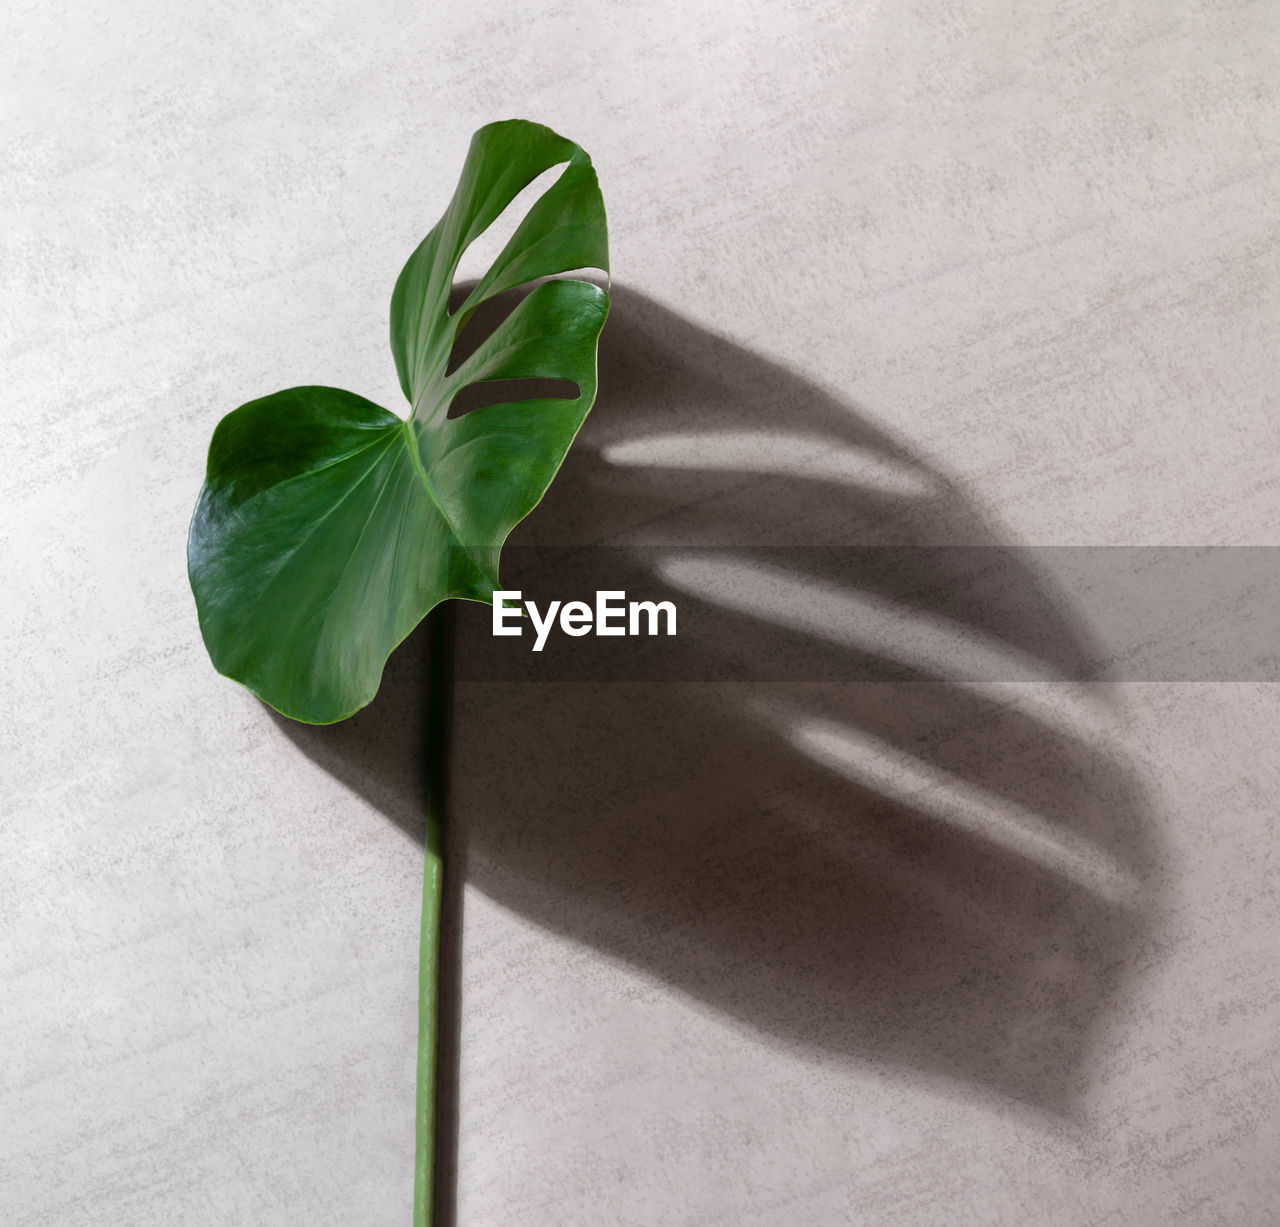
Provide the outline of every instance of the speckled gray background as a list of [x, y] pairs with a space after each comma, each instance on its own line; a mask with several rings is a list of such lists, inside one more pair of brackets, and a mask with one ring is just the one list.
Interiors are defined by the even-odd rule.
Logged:
[[[0, 1220], [15, 1227], [385, 1225], [409, 1221], [418, 883], [414, 644], [369, 712], [327, 735], [287, 727], [207, 664], [186, 583], [183, 542], [212, 425], [242, 400], [294, 383], [332, 383], [396, 405], [385, 318], [395, 272], [446, 202], [472, 129], [510, 114], [543, 120], [592, 151], [609, 205], [617, 295], [603, 350], [601, 401], [560, 483], [519, 541], [1262, 546], [1280, 541], [1277, 459], [1280, 10], [1271, 0], [831, 3], [190, 4], [117, 2], [9, 7], [3, 19], [0, 268], [5, 417], [0, 670]], [[1278, 689], [1260, 684], [956, 685], [939, 678], [903, 686], [466, 684], [457, 694], [455, 822], [466, 843], [456, 1220], [463, 1227], [1206, 1224], [1246, 1227], [1280, 1221], [1280, 924], [1276, 834]], [[1083, 632], [1063, 591], [1006, 618], [995, 641], [1014, 644], [1029, 619], [1067, 654]], [[823, 576], [790, 576], [830, 603]]]

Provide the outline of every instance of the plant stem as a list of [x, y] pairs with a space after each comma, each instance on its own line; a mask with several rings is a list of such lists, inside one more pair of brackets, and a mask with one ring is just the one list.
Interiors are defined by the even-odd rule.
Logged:
[[417, 1061], [416, 1140], [413, 1227], [431, 1227], [434, 1217], [436, 1157], [438, 1124], [437, 1110], [441, 929], [444, 871], [444, 827], [448, 788], [448, 770], [453, 661], [453, 613], [451, 603], [446, 601], [434, 609], [427, 619], [428, 656], [427, 669], [426, 821], [419, 978], [419, 1031]]

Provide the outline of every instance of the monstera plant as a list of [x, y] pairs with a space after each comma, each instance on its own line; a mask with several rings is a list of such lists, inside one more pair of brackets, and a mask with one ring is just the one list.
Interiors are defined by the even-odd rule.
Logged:
[[[287, 389], [241, 405], [216, 426], [188, 539], [188, 569], [204, 640], [215, 667], [287, 717], [324, 725], [350, 716], [374, 699], [388, 656], [434, 608], [452, 597], [488, 603], [498, 585], [499, 554], [507, 535], [540, 502], [596, 397], [596, 345], [610, 305], [606, 292], [589, 281], [556, 276], [579, 269], [608, 270], [606, 215], [595, 171], [584, 149], [540, 124], [513, 120], [487, 125], [474, 134], [458, 186], [443, 216], [409, 258], [395, 284], [390, 307], [390, 344], [408, 408], [401, 416], [348, 391], [318, 385]], [[430, 753], [420, 975], [415, 1226], [424, 1227], [432, 1218], [439, 935], [442, 879], [442, 748]], [[492, 264], [457, 307], [450, 311], [450, 294], [462, 254], [536, 178], [560, 164], [565, 167], [532, 206]], [[455, 396], [470, 385], [499, 380], [548, 380], [555, 395], [493, 404], [451, 417]], [[533, 287], [473, 353], [453, 362], [459, 334], [482, 302], [532, 283]], [[563, 396], [566, 382], [577, 386], [577, 396]]]

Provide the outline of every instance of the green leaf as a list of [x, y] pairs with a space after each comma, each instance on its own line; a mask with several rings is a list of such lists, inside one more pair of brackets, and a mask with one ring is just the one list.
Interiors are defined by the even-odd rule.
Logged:
[[[291, 388], [243, 405], [224, 418], [215, 431], [188, 541], [188, 567], [204, 640], [216, 667], [289, 717], [321, 725], [346, 718], [374, 698], [389, 654], [437, 603], [453, 597], [487, 602], [497, 586], [500, 548], [513, 527], [538, 505], [596, 397], [596, 345], [608, 311], [608, 294], [588, 281], [542, 280], [469, 357], [449, 371], [455, 339], [480, 304], [505, 291], [578, 268], [608, 269], [606, 216], [594, 169], [582, 148], [540, 125], [514, 120], [490, 124], [476, 132], [455, 194], [443, 216], [411, 256], [397, 280], [391, 302], [391, 347], [409, 409], [404, 419], [352, 393], [325, 387]], [[450, 288], [463, 252], [534, 178], [563, 162], [566, 167], [530, 210], [490, 268], [454, 313], [448, 310]], [[453, 419], [447, 413], [456, 394], [473, 383], [531, 377], [573, 382], [579, 395], [489, 404]]]

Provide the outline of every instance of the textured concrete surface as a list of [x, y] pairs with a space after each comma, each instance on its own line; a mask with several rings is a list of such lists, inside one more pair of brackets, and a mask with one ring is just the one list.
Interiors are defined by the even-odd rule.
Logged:
[[[471, 130], [494, 117], [535, 117], [582, 141], [601, 169], [619, 291], [602, 358], [602, 398], [560, 484], [517, 538], [527, 543], [1267, 545], [1280, 541], [1277, 243], [1280, 9], [1258, 2], [592, 4], [553, 5], [99, 4], [11, 9], [3, 19], [2, 263], [5, 406], [0, 771], [0, 1220], [17, 1225], [382, 1225], [409, 1221], [418, 890], [417, 646], [405, 648], [374, 708], [326, 734], [288, 727], [208, 666], [185, 580], [184, 538], [212, 425], [242, 400], [295, 383], [332, 383], [396, 405], [385, 318], [395, 272], [446, 202]], [[1276, 889], [1279, 691], [1264, 684], [955, 685], [941, 678], [907, 685], [464, 684], [456, 697], [455, 863], [465, 866], [459, 1008], [457, 1221], [461, 1226], [1259, 1224], [1280, 1221], [1280, 892]], [[1051, 603], [1064, 650], [1075, 636], [1069, 591]], [[461, 616], [460, 648], [484, 630]]]

